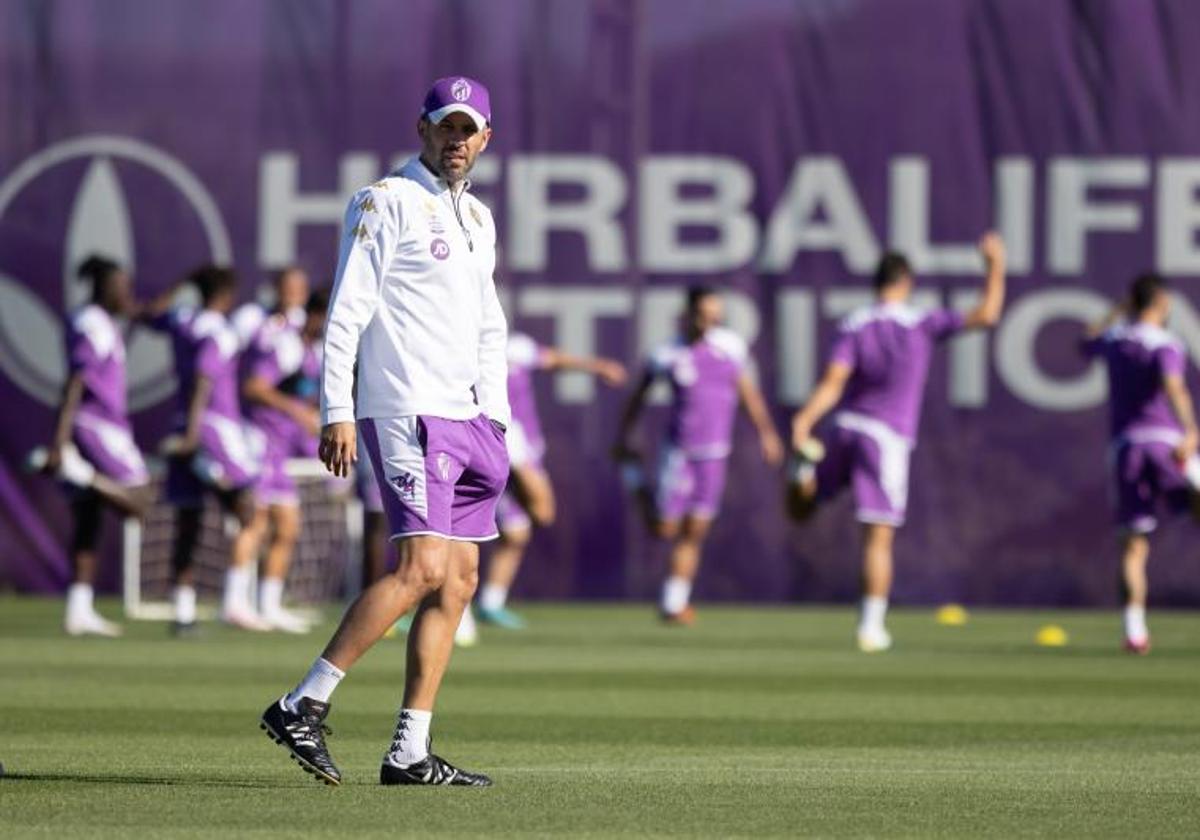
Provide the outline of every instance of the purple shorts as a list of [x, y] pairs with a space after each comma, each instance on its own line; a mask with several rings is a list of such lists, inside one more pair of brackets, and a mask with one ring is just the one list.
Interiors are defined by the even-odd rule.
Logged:
[[908, 491], [911, 444], [885, 424], [872, 418], [844, 413], [837, 415], [833, 429], [823, 438], [827, 454], [817, 467], [818, 497], [823, 500], [831, 499], [849, 485], [853, 490], [857, 520], [864, 523], [883, 524], [899, 527], [905, 522]]
[[299, 506], [300, 500], [296, 482], [286, 469], [288, 460], [294, 458], [316, 458], [316, 439], [297, 424], [287, 430], [276, 430], [273, 434], [263, 430], [265, 445], [261, 471], [254, 484], [255, 499], [260, 506], [277, 506], [294, 507]]
[[201, 421], [199, 449], [193, 456], [169, 459], [166, 486], [166, 497], [171, 504], [183, 507], [192, 507], [201, 505], [205, 491], [230, 492], [245, 489], [254, 484], [261, 471], [266, 439], [259, 430], [240, 421], [219, 415], [207, 414]]
[[[1116, 517], [1118, 525], [1134, 533], [1149, 534], [1157, 528], [1159, 507], [1166, 507], [1168, 511], [1175, 513], [1190, 510], [1191, 494], [1199, 489], [1191, 485], [1173, 454], [1174, 444], [1164, 440], [1148, 441], [1122, 441], [1115, 444], [1112, 453], [1112, 462], [1116, 499]], [[1192, 463], [1188, 471], [1194, 475], [1200, 471], [1200, 463]]]
[[459, 421], [429, 416], [360, 419], [362, 440], [372, 464], [390, 526], [392, 540], [408, 536], [426, 534], [464, 541], [485, 541], [498, 537], [495, 524], [497, 503], [508, 479], [509, 463], [503, 432], [482, 414], [472, 419]]
[[723, 493], [726, 477], [727, 457], [694, 458], [678, 447], [668, 445], [660, 455], [657, 475], [655, 505], [659, 519], [673, 521], [690, 515], [699, 518], [712, 519], [716, 516]]
[[134, 440], [129, 427], [81, 411], [76, 415], [72, 431], [72, 440], [81, 455], [101, 474], [123, 486], [130, 487], [144, 485], [150, 480], [144, 459]]

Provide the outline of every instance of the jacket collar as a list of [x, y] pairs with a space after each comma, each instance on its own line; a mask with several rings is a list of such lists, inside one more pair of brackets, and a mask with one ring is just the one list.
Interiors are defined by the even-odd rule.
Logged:
[[[422, 161], [418, 155], [411, 158], [403, 164], [397, 172], [400, 176], [405, 177], [420, 184], [428, 191], [436, 195], [440, 195], [450, 191], [449, 185], [444, 179], [437, 175]], [[470, 180], [464, 180], [462, 188], [463, 193], [470, 188]]]

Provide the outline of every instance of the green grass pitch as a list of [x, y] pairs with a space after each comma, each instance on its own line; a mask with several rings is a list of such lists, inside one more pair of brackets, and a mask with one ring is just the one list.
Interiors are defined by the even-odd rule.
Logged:
[[[531, 606], [527, 632], [485, 631], [480, 647], [456, 652], [434, 722], [435, 749], [452, 760], [495, 776], [493, 789], [383, 789], [375, 782], [400, 695], [404, 643], [385, 639], [356, 667], [335, 696], [330, 746], [346, 780], [340, 788], [323, 787], [304, 774], [256, 726], [260, 709], [299, 678], [330, 627], [304, 639], [252, 635], [210, 626], [202, 640], [172, 641], [161, 624], [130, 624], [125, 640], [69, 640], [60, 635], [58, 601], [0, 599], [0, 798], [0, 837], [71, 837], [627, 836], [1194, 837], [1200, 834], [1200, 614], [1153, 614], [1156, 650], [1142, 660], [1118, 653], [1116, 613], [978, 612], [962, 629], [937, 626], [930, 611], [898, 611], [890, 621], [898, 646], [891, 654], [866, 656], [851, 649], [852, 614], [846, 609], [703, 608], [695, 629], [659, 628], [647, 606]], [[1031, 642], [1039, 624], [1061, 622], [1072, 635], [1069, 647], [1043, 650]]]

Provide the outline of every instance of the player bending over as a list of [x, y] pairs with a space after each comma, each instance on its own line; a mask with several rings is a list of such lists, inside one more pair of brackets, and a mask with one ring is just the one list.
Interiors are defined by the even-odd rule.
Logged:
[[[121, 627], [100, 617], [93, 605], [93, 587], [97, 562], [96, 550], [103, 510], [107, 507], [127, 516], [142, 517], [150, 501], [149, 478], [143, 458], [134, 440], [127, 409], [126, 364], [124, 328], [116, 319], [135, 318], [143, 313], [133, 297], [131, 277], [114, 262], [94, 255], [83, 262], [77, 273], [91, 283], [91, 302], [70, 314], [65, 333], [69, 371], [57, 415], [53, 440], [47, 449], [33, 452], [30, 464], [58, 477], [70, 490], [75, 527], [70, 551], [73, 569], [64, 624], [69, 635], [119, 636]], [[166, 296], [149, 307], [165, 306]]]
[[[982, 238], [979, 248], [985, 264], [984, 294], [979, 304], [966, 315], [946, 309], [923, 313], [909, 305], [915, 282], [907, 259], [898, 253], [885, 254], [875, 272], [876, 303], [850, 315], [841, 323], [824, 376], [805, 405], [792, 419], [792, 441], [798, 463], [789, 480], [788, 497], [790, 514], [800, 522], [811, 516], [819, 502], [831, 498], [848, 485], [854, 490], [857, 520], [862, 524], [863, 556], [863, 595], [856, 641], [863, 652], [887, 651], [893, 641], [884, 624], [893, 575], [893, 545], [895, 530], [904, 523], [907, 503], [910, 455], [917, 439], [922, 398], [934, 346], [963, 330], [994, 327], [1003, 309], [1005, 286], [1003, 241], [991, 232]], [[818, 423], [836, 407], [832, 427], [825, 431], [823, 444], [812, 436]]]
[[[350, 202], [326, 331], [321, 389], [323, 423], [320, 457], [334, 474], [348, 478], [356, 458], [355, 417], [375, 472], [398, 555], [397, 568], [364, 590], [349, 608], [335, 634], [298, 686], [265, 709], [261, 724], [308, 772], [333, 785], [341, 779], [323, 740], [330, 696], [348, 669], [410, 609], [417, 608], [408, 637], [404, 695], [393, 738], [383, 758], [379, 781], [383, 784], [488, 786], [488, 777], [458, 769], [429, 751], [429, 732], [435, 700], [452, 651], [454, 633], [475, 591], [478, 577], [478, 542], [496, 538], [495, 507], [509, 472], [504, 436], [510, 413], [505, 388], [506, 323], [494, 288], [495, 227], [489, 210], [469, 193], [467, 175], [491, 136], [488, 91], [476, 80], [451, 76], [437, 81], [428, 93], [417, 127], [422, 153], [379, 182], [358, 192]], [[357, 399], [351, 394], [357, 357]]]
[[1157, 511], [1162, 505], [1173, 511], [1190, 510], [1200, 519], [1200, 460], [1196, 453], [1200, 438], [1192, 401], [1185, 382], [1186, 355], [1180, 342], [1165, 329], [1171, 304], [1171, 294], [1166, 280], [1155, 274], [1144, 274], [1133, 282], [1127, 306], [1117, 308], [1102, 322], [1091, 328], [1082, 346], [1086, 355], [1103, 358], [1107, 368], [1110, 390], [1111, 460], [1116, 491], [1116, 519], [1122, 531], [1121, 582], [1125, 604], [1124, 619], [1125, 649], [1142, 655], [1150, 651], [1150, 637], [1146, 622], [1148, 583], [1146, 569], [1150, 549], [1149, 536], [1157, 527]]
[[506, 436], [511, 469], [508, 486], [497, 507], [500, 538], [488, 562], [486, 578], [479, 590], [478, 615], [481, 621], [512, 629], [525, 627], [524, 619], [506, 607], [508, 594], [530, 540], [533, 526], [544, 528], [553, 524], [556, 511], [555, 493], [543, 464], [546, 446], [536, 405], [532, 377], [534, 371], [576, 370], [595, 374], [606, 384], [615, 387], [623, 385], [627, 375], [623, 365], [611, 359], [573, 356], [558, 349], [539, 345], [529, 335], [510, 332], [507, 350], [508, 370], [507, 389], [513, 417]]
[[[743, 404], [757, 431], [764, 460], [773, 467], [783, 462], [783, 447], [758, 388], [746, 369], [748, 349], [742, 338], [723, 326], [723, 301], [713, 288], [700, 286], [689, 288], [682, 336], [652, 353], [646, 364], [644, 375], [627, 404], [613, 454], [623, 465], [641, 499], [650, 529], [657, 537], [671, 542], [668, 574], [661, 590], [660, 616], [670, 624], [690, 624], [695, 620], [690, 598], [704, 543], [718, 510], [723, 491], [737, 407]], [[653, 494], [631, 464], [640, 458], [629, 442], [651, 386], [660, 378], [669, 381], [673, 393], [666, 439], [659, 453], [656, 487]]]
[[266, 440], [261, 472], [253, 490], [257, 508], [252, 526], [256, 547], [267, 536], [266, 556], [259, 585], [259, 613], [270, 628], [293, 633], [308, 633], [309, 623], [282, 606], [284, 584], [301, 526], [300, 500], [295, 482], [285, 469], [289, 458], [315, 458], [319, 431], [318, 394], [321, 361], [320, 346], [328, 303], [328, 294], [318, 290], [309, 296], [302, 325], [297, 329], [283, 310], [271, 313], [246, 351], [243, 363], [242, 394], [247, 418], [262, 434]]
[[173, 552], [175, 631], [178, 635], [192, 632], [196, 618], [193, 561], [201, 526], [204, 495], [213, 493], [224, 512], [238, 523], [225, 581], [221, 617], [228, 624], [250, 630], [270, 629], [254, 608], [251, 590], [253, 566], [257, 552], [256, 534], [249, 528], [255, 510], [251, 488], [260, 470], [263, 445], [260, 433], [244, 424], [238, 396], [238, 343], [226, 317], [235, 302], [237, 279], [232, 269], [209, 266], [195, 270], [189, 278], [201, 297], [201, 309], [174, 308], [153, 323], [172, 337], [179, 401], [175, 435], [164, 444], [168, 457], [166, 496], [176, 510], [176, 532]]

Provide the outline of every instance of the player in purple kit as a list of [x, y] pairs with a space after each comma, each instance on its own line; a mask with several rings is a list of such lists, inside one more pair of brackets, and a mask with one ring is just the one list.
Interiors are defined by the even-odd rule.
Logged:
[[68, 374], [58, 412], [53, 440], [48, 448], [31, 453], [30, 465], [56, 476], [73, 489], [72, 506], [76, 525], [71, 547], [73, 578], [68, 594], [64, 626], [69, 635], [119, 636], [121, 627], [100, 617], [93, 605], [93, 586], [97, 565], [96, 548], [104, 507], [111, 508], [126, 516], [141, 517], [150, 501], [146, 465], [133, 437], [126, 401], [125, 343], [123, 329], [116, 319], [138, 315], [129, 275], [113, 262], [93, 255], [80, 266], [78, 275], [91, 281], [92, 301], [69, 316], [66, 332]]
[[[886, 651], [892, 643], [884, 622], [892, 583], [894, 534], [906, 516], [910, 454], [917, 440], [921, 405], [934, 346], [963, 330], [993, 327], [1002, 313], [1005, 289], [1003, 241], [991, 232], [982, 238], [979, 247], [986, 269], [983, 299], [965, 315], [952, 310], [918, 311], [909, 304], [915, 281], [906, 258], [893, 252], [882, 257], [874, 277], [877, 302], [848, 316], [842, 323], [830, 353], [828, 368], [805, 406], [793, 417], [792, 442], [799, 462], [787, 488], [791, 515], [801, 521], [810, 517], [820, 501], [831, 498], [847, 486], [853, 488], [857, 518], [863, 530], [863, 595], [856, 641], [863, 652]], [[834, 421], [823, 444], [812, 436], [817, 423], [836, 407]]]
[[208, 266], [193, 271], [189, 279], [201, 296], [201, 309], [175, 308], [153, 323], [172, 337], [178, 392], [177, 434], [163, 444], [169, 457], [166, 496], [176, 508], [176, 533], [173, 553], [175, 632], [188, 633], [194, 627], [196, 594], [192, 582], [193, 553], [199, 537], [204, 495], [213, 493], [226, 513], [233, 516], [238, 525], [225, 582], [221, 616], [226, 623], [254, 631], [270, 629], [253, 608], [251, 585], [256, 548], [255, 533], [249, 528], [254, 512], [251, 488], [260, 471], [263, 442], [261, 434], [244, 423], [238, 396], [238, 341], [226, 317], [235, 302], [237, 278], [231, 269]]
[[724, 310], [720, 296], [713, 288], [698, 286], [688, 290], [683, 336], [651, 354], [641, 381], [627, 404], [613, 453], [627, 471], [640, 458], [629, 442], [651, 386], [661, 378], [670, 382], [673, 398], [666, 442], [660, 451], [656, 485], [653, 497], [638, 473], [636, 483], [650, 527], [659, 538], [671, 541], [669, 571], [662, 589], [659, 613], [668, 624], [690, 624], [695, 618], [690, 598], [704, 543], [718, 510], [723, 489], [737, 406], [743, 404], [758, 433], [763, 457], [770, 466], [778, 466], [783, 460], [783, 447], [761, 395], [746, 368], [749, 352], [744, 340], [722, 325]]
[[507, 598], [535, 526], [544, 528], [552, 524], [556, 513], [555, 495], [543, 462], [546, 446], [536, 405], [532, 374], [536, 371], [575, 370], [595, 374], [607, 385], [618, 387], [624, 384], [627, 375], [623, 365], [611, 359], [573, 356], [558, 349], [538, 344], [532, 337], [522, 333], [510, 333], [507, 348], [508, 373], [507, 386], [512, 418], [506, 437], [511, 469], [509, 484], [498, 505], [497, 516], [500, 539], [489, 560], [486, 578], [480, 588], [477, 613], [481, 621], [512, 629], [525, 627], [524, 619], [506, 607]]
[[261, 473], [253, 491], [258, 508], [251, 529], [255, 546], [268, 536], [264, 566], [259, 585], [259, 610], [261, 618], [274, 629], [295, 633], [308, 632], [308, 623], [282, 606], [284, 583], [301, 525], [299, 495], [294, 481], [285, 469], [288, 458], [316, 457], [319, 416], [317, 408], [320, 367], [320, 345], [328, 303], [328, 295], [320, 290], [308, 296], [301, 328], [294, 327], [285, 309], [270, 314], [247, 349], [242, 364], [244, 375], [242, 390], [247, 419], [261, 432], [266, 441]]
[[1159, 507], [1191, 512], [1200, 518], [1200, 459], [1196, 454], [1200, 438], [1193, 403], [1185, 383], [1186, 355], [1180, 342], [1165, 329], [1171, 305], [1169, 285], [1158, 275], [1146, 273], [1133, 282], [1127, 306], [1116, 308], [1106, 320], [1091, 329], [1082, 347], [1087, 355], [1101, 358], [1106, 364], [1110, 390], [1111, 461], [1116, 491], [1116, 519], [1122, 530], [1121, 583], [1125, 602], [1124, 629], [1126, 650], [1140, 655], [1150, 652], [1150, 637], [1146, 622], [1147, 581], [1146, 567], [1150, 552], [1149, 536], [1156, 528]]

